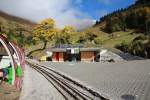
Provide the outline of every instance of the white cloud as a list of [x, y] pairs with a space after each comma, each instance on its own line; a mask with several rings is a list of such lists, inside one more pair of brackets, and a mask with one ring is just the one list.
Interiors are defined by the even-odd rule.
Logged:
[[[70, 25], [74, 26], [79, 29], [84, 27], [93, 25], [93, 21], [92, 20], [88, 15], [83, 12], [82, 12], [78, 9], [72, 6], [71, 1], [72, 0], [0, 0], [0, 10], [4, 11], [10, 14], [25, 18], [33, 21], [38, 22], [46, 18], [48, 18], [50, 17], [55, 19], [57, 23], [58, 27], [64, 27], [64, 25]], [[77, 0], [76, 2], [77, 4], [81, 4], [82, 2], [82, 0]]]

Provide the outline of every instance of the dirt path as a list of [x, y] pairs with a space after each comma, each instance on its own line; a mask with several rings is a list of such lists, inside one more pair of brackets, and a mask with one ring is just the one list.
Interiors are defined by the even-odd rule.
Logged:
[[20, 92], [21, 91], [16, 90], [16, 88], [15, 87], [8, 84], [4, 82], [0, 85], [0, 100], [19, 100]]

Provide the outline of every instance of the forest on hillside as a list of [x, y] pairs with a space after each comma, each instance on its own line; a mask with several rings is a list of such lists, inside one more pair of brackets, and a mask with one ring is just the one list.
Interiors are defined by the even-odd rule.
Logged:
[[103, 30], [109, 33], [112, 33], [116, 31], [126, 31], [126, 29], [134, 29], [138, 31], [139, 32], [149, 32], [150, 30], [150, 1], [148, 0], [138, 0], [135, 2], [136, 3], [132, 5], [127, 8], [123, 9], [120, 9], [104, 16], [100, 18], [100, 20], [96, 22], [96, 25], [102, 25], [100, 24], [105, 23], [105, 28], [104, 26]]
[[[137, 0], [134, 4], [124, 9], [120, 9], [104, 16], [100, 18], [100, 20], [96, 22], [95, 26], [93, 27], [99, 27], [105, 32], [113, 35], [113, 33], [119, 31], [123, 31], [125, 32], [129, 30], [134, 30], [134, 33], [138, 34], [141, 33], [143, 34], [139, 36], [134, 39], [130, 42], [129, 43], [124, 40], [120, 43], [122, 44], [117, 44], [115, 47], [118, 49], [122, 50], [123, 52], [127, 52], [132, 54], [135, 55], [147, 58], [150, 58], [150, 0]], [[102, 26], [104, 27], [101, 27]]]

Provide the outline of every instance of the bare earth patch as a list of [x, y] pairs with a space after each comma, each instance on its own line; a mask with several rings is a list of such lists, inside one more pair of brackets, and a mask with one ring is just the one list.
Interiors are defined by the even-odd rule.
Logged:
[[18, 90], [13, 86], [6, 83], [7, 82], [2, 82], [2, 84], [0, 84], [0, 100], [19, 100], [20, 92], [19, 90]]

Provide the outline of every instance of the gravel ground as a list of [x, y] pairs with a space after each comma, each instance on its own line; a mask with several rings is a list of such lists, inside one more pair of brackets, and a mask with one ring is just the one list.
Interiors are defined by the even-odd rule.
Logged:
[[142, 60], [138, 61], [133, 61], [114, 63], [59, 63], [45, 62], [41, 62], [41, 64], [51, 67], [79, 80], [86, 84], [90, 86], [101, 93], [106, 95], [111, 98], [109, 99], [116, 100], [150, 100], [150, 60]]
[[63, 100], [63, 98], [53, 86], [40, 74], [28, 66], [26, 66], [24, 80], [23, 86], [20, 98], [20, 100]]

